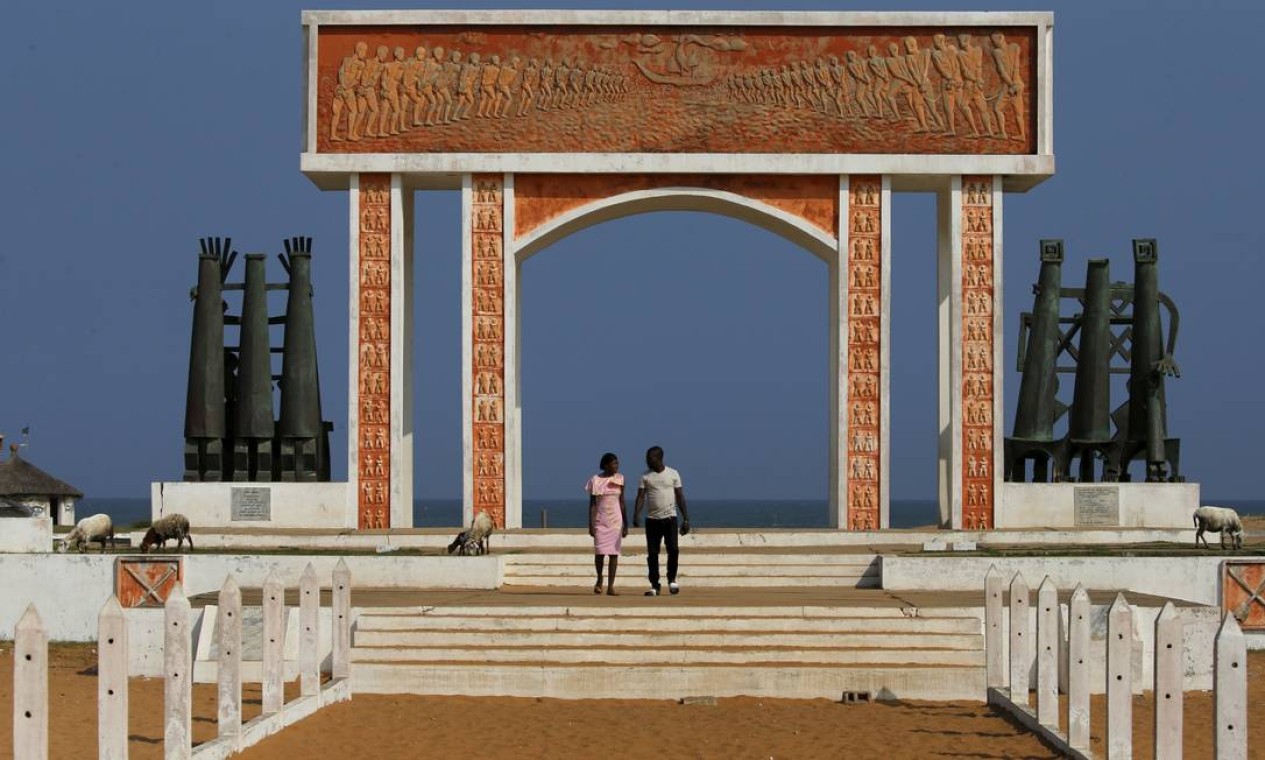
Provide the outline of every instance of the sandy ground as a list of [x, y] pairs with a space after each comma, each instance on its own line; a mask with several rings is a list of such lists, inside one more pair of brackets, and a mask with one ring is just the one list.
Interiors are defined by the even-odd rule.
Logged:
[[[252, 760], [332, 758], [446, 756], [489, 758], [834, 758], [843, 756], [898, 758], [1053, 758], [1054, 752], [1012, 722], [979, 703], [838, 704], [826, 700], [720, 699], [716, 705], [681, 705], [667, 701], [482, 698], [361, 695], [349, 703], [335, 705], [248, 750], [242, 757]], [[50, 751], [51, 758], [90, 757], [96, 755], [95, 651], [91, 646], [56, 645], [50, 654], [50, 701], [54, 719]], [[133, 679], [129, 696], [132, 759], [161, 758], [162, 682], [156, 679]], [[1212, 701], [1209, 693], [1189, 693], [1185, 702], [1185, 757], [1212, 758]], [[0, 646], [0, 755], [11, 758], [12, 649], [7, 643]], [[198, 743], [215, 737], [215, 686], [206, 684], [194, 687], [194, 737]], [[1151, 757], [1149, 696], [1135, 699], [1135, 757]], [[1249, 705], [1265, 700], [1265, 652], [1249, 656]], [[1265, 710], [1251, 714], [1248, 735], [1262, 738], [1252, 756], [1265, 758]], [[256, 716], [260, 708], [258, 685], [244, 686], [244, 719]], [[1094, 701], [1095, 751], [1102, 752], [1103, 703]], [[471, 730], [475, 714], [479, 722], [500, 727], [496, 730]], [[289, 684], [286, 698], [295, 697], [295, 684]]]

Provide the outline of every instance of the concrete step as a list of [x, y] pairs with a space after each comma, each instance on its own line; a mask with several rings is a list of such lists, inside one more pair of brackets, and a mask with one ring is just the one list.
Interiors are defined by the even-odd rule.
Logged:
[[488, 648], [483, 646], [465, 647], [444, 646], [426, 647], [377, 647], [357, 646], [352, 649], [352, 663], [472, 663], [526, 663], [636, 665], [680, 665], [745, 664], [753, 666], [780, 664], [885, 665], [889, 666], [920, 665], [983, 666], [983, 650], [969, 650], [928, 648], [889, 650], [861, 648], [719, 648], [687, 647], [662, 650], [648, 650], [640, 646], [601, 647], [533, 646]]
[[864, 633], [896, 631], [901, 633], [948, 634], [980, 634], [979, 620], [971, 618], [866, 618], [732, 617], [728, 618], [679, 616], [661, 617], [652, 615], [611, 617], [593, 616], [538, 616], [518, 614], [500, 617], [430, 616], [378, 614], [358, 617], [356, 632], [362, 634], [371, 631], [516, 631], [541, 633], [626, 632], [718, 632], [778, 633], [791, 632], [840, 633]]
[[844, 691], [866, 692], [876, 699], [979, 700], [985, 689], [983, 666], [911, 665], [888, 666], [864, 664], [850, 665], [815, 664], [809, 665], [629, 665], [534, 663], [431, 664], [390, 662], [354, 662], [351, 671], [351, 686], [356, 693], [402, 693], [439, 695], [546, 697], [567, 698], [675, 699], [687, 696], [748, 696], [839, 699]]
[[[824, 567], [842, 567], [867, 568], [879, 561], [877, 554], [853, 553], [845, 554], [830, 550], [814, 552], [778, 553], [745, 551], [714, 552], [695, 551], [681, 554], [690, 566], [721, 565], [786, 565]], [[572, 552], [532, 553], [504, 554], [503, 558], [507, 567], [529, 565], [573, 565], [592, 568], [594, 556], [590, 553]], [[645, 564], [647, 556], [644, 551], [625, 551], [621, 557], [621, 562]], [[666, 555], [661, 552], [660, 563], [666, 562]]]
[[[683, 569], [677, 574], [684, 593], [690, 587], [785, 587], [789, 586], [810, 587], [824, 587], [881, 588], [881, 578], [878, 574], [855, 576], [839, 576], [835, 577], [774, 575], [759, 577], [742, 575], [699, 576]], [[504, 586], [577, 586], [592, 585], [592, 579], [575, 576], [549, 574], [537, 575], [505, 575]], [[643, 572], [624, 572], [621, 567], [620, 582], [626, 593], [639, 593], [648, 585]]]
[[438, 646], [482, 646], [486, 648], [509, 646], [578, 646], [601, 647], [640, 644], [646, 648], [687, 647], [830, 647], [887, 649], [932, 648], [973, 650], [982, 648], [982, 637], [977, 634], [910, 633], [897, 629], [854, 633], [850, 632], [784, 631], [775, 632], [661, 631], [603, 631], [557, 632], [497, 630], [466, 627], [461, 629], [357, 630], [353, 632], [353, 646], [433, 647]]
[[746, 618], [761, 617], [841, 618], [845, 619], [868, 618], [908, 619], [913, 618], [966, 618], [978, 621], [983, 613], [981, 596], [978, 608], [943, 607], [843, 606], [816, 605], [812, 606], [785, 605], [767, 606], [643, 606], [537, 605], [533, 606], [474, 605], [364, 607], [359, 610], [360, 620], [407, 615], [424, 616], [428, 618], [449, 616], [467, 618], [488, 617], [501, 618], [509, 616], [601, 618], [610, 617], [742, 617]]
[[[679, 568], [678, 578], [731, 577], [744, 577], [757, 578], [772, 577], [794, 579], [810, 577], [861, 579], [870, 577], [880, 578], [881, 574], [878, 569], [850, 566], [824, 565], [773, 565], [767, 566], [756, 564], [692, 565]], [[505, 565], [504, 578], [550, 576], [576, 578], [595, 578], [595, 570], [592, 562], [582, 565], [560, 564], [555, 565], [545, 564]], [[630, 572], [637, 576], [645, 575], [646, 563], [621, 562], [619, 568], [621, 576]], [[661, 573], [666, 571], [666, 566], [661, 564]]]

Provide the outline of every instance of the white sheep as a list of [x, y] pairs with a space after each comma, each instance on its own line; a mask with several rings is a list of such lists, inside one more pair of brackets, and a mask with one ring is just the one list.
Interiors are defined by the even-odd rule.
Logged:
[[171, 513], [154, 521], [143, 537], [140, 547], [140, 552], [145, 553], [152, 547], [156, 545], [159, 549], [165, 549], [165, 540], [174, 539], [178, 541], [176, 549], [180, 550], [187, 538], [191, 551], [194, 547], [188, 519], [179, 513]]
[[114, 543], [114, 532], [112, 520], [108, 514], [100, 513], [79, 520], [75, 526], [64, 539], [64, 546], [66, 550], [76, 549], [82, 553], [85, 549], [88, 542], [95, 541], [101, 541], [101, 552], [105, 552], [107, 537], [112, 547]]
[[455, 551], [461, 555], [468, 555], [487, 554], [490, 550], [490, 536], [494, 529], [493, 521], [486, 512], [480, 511], [473, 520], [470, 529], [460, 532], [448, 548], [449, 555]]
[[1233, 548], [1241, 549], [1243, 544], [1243, 527], [1240, 517], [1234, 509], [1226, 507], [1206, 506], [1201, 506], [1194, 511], [1193, 519], [1197, 531], [1195, 541], [1197, 547], [1202, 539], [1205, 548], [1210, 548], [1204, 534], [1206, 530], [1220, 533], [1220, 547], [1225, 549], [1225, 538], [1227, 534], [1231, 535]]

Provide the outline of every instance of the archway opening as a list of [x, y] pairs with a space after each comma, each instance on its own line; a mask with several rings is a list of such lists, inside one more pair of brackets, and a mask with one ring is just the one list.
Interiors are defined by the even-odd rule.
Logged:
[[668, 463], [681, 471], [692, 518], [698, 527], [826, 527], [829, 438], [828, 270], [824, 263], [787, 239], [741, 220], [695, 211], [659, 211], [606, 221], [562, 238], [522, 264], [520, 285], [524, 527], [538, 527], [545, 509], [549, 527], [581, 527], [587, 523], [587, 501], [581, 487], [606, 450], [616, 453], [627, 476], [629, 517], [647, 446], [664, 446]]

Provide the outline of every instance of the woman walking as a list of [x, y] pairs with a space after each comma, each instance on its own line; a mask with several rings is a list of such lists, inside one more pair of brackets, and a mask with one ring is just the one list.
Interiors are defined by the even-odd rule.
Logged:
[[589, 507], [589, 532], [594, 540], [596, 581], [593, 591], [597, 595], [603, 591], [603, 559], [609, 557], [609, 581], [605, 589], [608, 595], [616, 595], [615, 582], [622, 540], [627, 534], [627, 519], [624, 495], [624, 477], [619, 472], [619, 460], [614, 453], [605, 453], [600, 460], [600, 473], [591, 477], [584, 488], [590, 494]]

